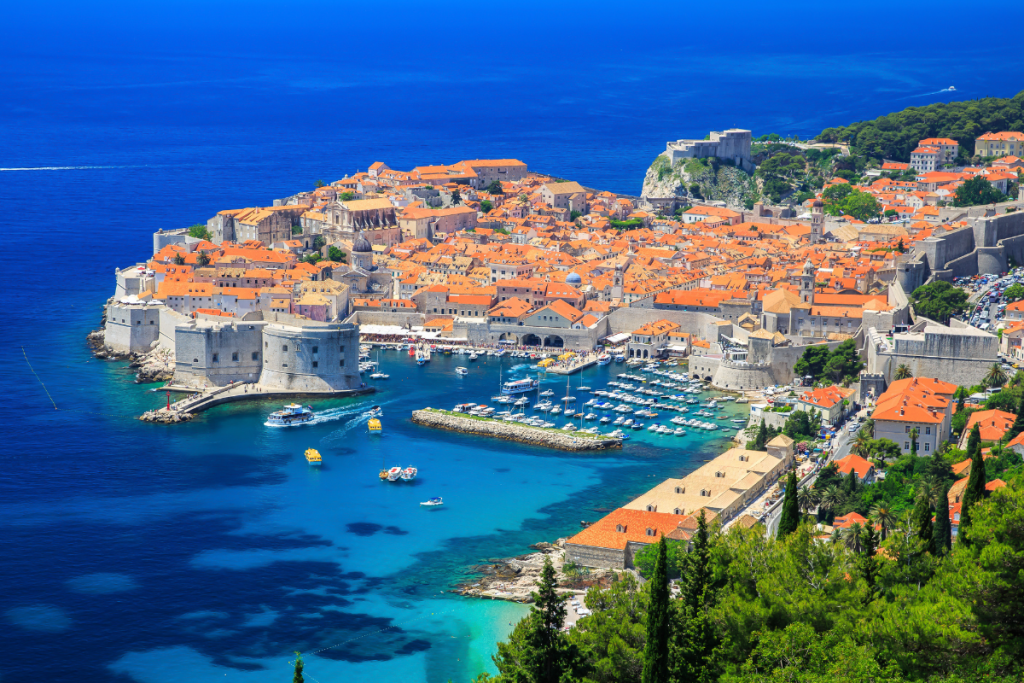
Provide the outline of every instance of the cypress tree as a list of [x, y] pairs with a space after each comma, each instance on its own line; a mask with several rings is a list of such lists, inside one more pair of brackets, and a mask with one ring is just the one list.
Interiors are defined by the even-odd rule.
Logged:
[[[961, 499], [961, 512], [958, 536], [961, 541], [966, 542], [964, 533], [970, 522], [971, 507], [983, 500], [985, 496], [986, 473], [984, 459], [981, 457], [980, 440], [975, 448], [971, 459], [970, 474]], [[973, 433], [979, 429], [977, 423], [972, 431], [971, 438], [975, 437]]]
[[858, 559], [858, 565], [862, 575], [872, 590], [874, 589], [878, 571], [875, 555], [877, 547], [877, 536], [873, 524], [869, 522], [865, 524], [861, 533], [861, 539], [862, 551]]
[[1024, 431], [1024, 398], [1022, 398], [1015, 421], [1005, 435], [1005, 440], [1007, 443]]
[[303, 671], [304, 665], [300, 652], [296, 651], [295, 653], [296, 657], [294, 668], [293, 683], [304, 683]]
[[781, 539], [795, 531], [798, 527], [799, 523], [799, 511], [797, 499], [797, 483], [795, 470], [790, 470], [786, 484], [786, 489], [778, 527], [777, 538]]
[[851, 469], [846, 482], [846, 493], [851, 497], [856, 495], [858, 483], [858, 477], [855, 470]]
[[967, 457], [973, 460], [975, 452], [980, 453], [980, 444], [981, 440], [979, 423], [976, 422], [973, 427], [969, 435], [968, 439], [966, 453], [967, 451]]
[[965, 402], [967, 391], [965, 387], [958, 387], [958, 393], [957, 412], [962, 412], [965, 408]]
[[700, 609], [705, 598], [705, 594], [710, 588], [711, 579], [709, 534], [708, 534], [705, 511], [702, 507], [697, 519], [698, 527], [691, 540], [691, 550], [687, 556], [687, 567], [682, 598], [687, 607], [694, 611]]
[[932, 512], [927, 489], [923, 489], [919, 494], [912, 515], [913, 527], [919, 540], [925, 542], [924, 551], [935, 554], [935, 549], [933, 535]]
[[765, 449], [765, 447], [767, 440], [767, 430], [764, 418], [762, 418], [759, 425], [755, 439], [755, 446], [754, 450], [760, 451]]
[[710, 549], [711, 545], [703, 508], [697, 517], [698, 527], [691, 540], [691, 550], [686, 556], [686, 566], [681, 599], [674, 606], [672, 617], [669, 680], [702, 683], [716, 681], [719, 667], [715, 653], [719, 642], [707, 611], [714, 600]]
[[641, 683], [669, 683], [670, 596], [667, 569], [667, 540], [663, 534], [658, 544], [658, 551], [653, 574], [650, 583], [650, 600], [647, 617], [647, 638], [644, 653], [644, 662], [641, 679]]
[[951, 535], [951, 525], [948, 512], [948, 495], [949, 487], [940, 483], [937, 487], [936, 517], [933, 529], [933, 542], [934, 548], [937, 554], [945, 554], [949, 552], [952, 544]]

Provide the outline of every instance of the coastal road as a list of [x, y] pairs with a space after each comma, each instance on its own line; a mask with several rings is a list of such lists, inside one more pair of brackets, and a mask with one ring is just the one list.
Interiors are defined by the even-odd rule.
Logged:
[[[836, 440], [836, 446], [824, 463], [804, 482], [802, 486], [813, 486], [821, 469], [830, 462], [840, 460], [850, 453], [853, 438], [857, 431], [849, 432], [844, 425], [841, 429], [840, 435]], [[778, 525], [781, 515], [782, 505], [780, 501], [768, 514], [764, 522], [767, 536], [773, 537], [777, 536]]]

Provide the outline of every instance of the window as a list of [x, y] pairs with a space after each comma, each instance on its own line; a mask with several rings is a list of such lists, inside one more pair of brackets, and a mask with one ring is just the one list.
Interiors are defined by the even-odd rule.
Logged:
[[252, 352], [251, 357], [252, 355], [252, 360], [255, 361], [259, 360], [259, 353], [257, 352]]
[[618, 524], [616, 526], [616, 531], [622, 533], [626, 532], [626, 528], [624, 525]]
[[930, 448], [930, 443], [926, 442], [924, 444], [924, 450], [925, 452], [929, 452]]
[[932, 434], [931, 433], [931, 428], [930, 426], [926, 426], [925, 430], [925, 434], [928, 435]]
[[345, 348], [343, 344], [342, 346], [339, 346], [339, 352], [344, 353]]
[[269, 342], [265, 342], [265, 348], [268, 348], [269, 346]]
[[236, 361], [235, 362], [239, 361], [239, 354], [237, 351], [232, 353], [232, 361]]
[[283, 362], [282, 367], [288, 367], [288, 364]]
[[287, 352], [288, 350], [288, 346], [286, 345], [282, 345], [282, 350], [283, 352]]
[[647, 528], [646, 531], [646, 535], [651, 537], [656, 536], [656, 530], [651, 528]]
[[906, 441], [904, 446], [904, 450], [909, 450], [910, 446], [910, 442], [908, 441]]
[[706, 489], [702, 489], [699, 496], [706, 497], [710, 496], [710, 492]]
[[313, 346], [312, 351], [313, 354], [318, 353], [318, 346]]
[[318, 366], [318, 361], [313, 361], [312, 363], [312, 367], [315, 368], [319, 367]]
[[343, 359], [341, 359], [339, 365], [342, 367], [344, 367], [345, 363], [345, 360]]
[[905, 433], [909, 433], [911, 428], [908, 424], [906, 427], [905, 425]]
[[677, 515], [683, 515], [684, 513], [682, 509], [678, 508], [677, 508], [672, 512]]
[[649, 504], [646, 508], [648, 512], [656, 512], [657, 510], [657, 506], [653, 504]]
[[143, 323], [140, 321], [136, 321], [136, 325], [140, 325]]

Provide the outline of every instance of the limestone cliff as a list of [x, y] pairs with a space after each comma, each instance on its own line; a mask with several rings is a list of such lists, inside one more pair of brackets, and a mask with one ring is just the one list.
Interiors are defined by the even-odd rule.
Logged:
[[[732, 209], [742, 209], [745, 201], [757, 201], [760, 196], [757, 184], [753, 177], [741, 169], [716, 159], [685, 159], [672, 164], [665, 154], [661, 154], [653, 162], [646, 173], [641, 194], [650, 197], [666, 197], [673, 196], [724, 201]], [[698, 186], [697, 194], [693, 192], [693, 184]]]

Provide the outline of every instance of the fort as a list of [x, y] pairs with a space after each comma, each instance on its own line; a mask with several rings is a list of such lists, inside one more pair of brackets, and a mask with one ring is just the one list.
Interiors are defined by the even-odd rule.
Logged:
[[754, 170], [751, 155], [752, 134], [751, 130], [737, 129], [729, 129], [723, 132], [711, 131], [708, 140], [682, 139], [668, 142], [666, 146], [666, 155], [671, 163], [690, 158], [707, 158], [712, 157], [730, 160], [738, 166], [749, 171]]

